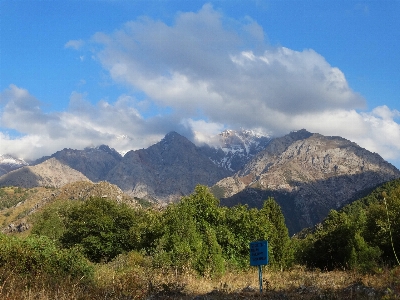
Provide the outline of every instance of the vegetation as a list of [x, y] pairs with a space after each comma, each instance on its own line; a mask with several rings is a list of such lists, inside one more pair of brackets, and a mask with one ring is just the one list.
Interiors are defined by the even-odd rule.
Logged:
[[[148, 203], [134, 208], [107, 198], [94, 198], [84, 201], [56, 201], [46, 206], [31, 219], [34, 225], [30, 235], [23, 237], [0, 235], [0, 298], [15, 299], [62, 299], [61, 295], [74, 295], [75, 299], [90, 299], [98, 297], [108, 299], [140, 299], [152, 294], [174, 296], [183, 299], [186, 294], [207, 293], [198, 286], [203, 282], [215, 285], [210, 289], [217, 289], [214, 299], [221, 299], [230, 294], [234, 297], [256, 297], [257, 289], [243, 289], [247, 286], [257, 287], [257, 274], [249, 265], [249, 243], [256, 240], [268, 240], [270, 261], [264, 280], [266, 294], [274, 298], [280, 290], [289, 298], [300, 292], [311, 296], [304, 299], [319, 298], [340, 299], [354, 287], [354, 294], [363, 290], [377, 298], [396, 299], [400, 297], [400, 267], [396, 267], [400, 250], [400, 179], [383, 185], [368, 196], [358, 200], [338, 211], [332, 210], [324, 221], [313, 229], [307, 229], [290, 239], [281, 209], [273, 198], [268, 198], [261, 209], [251, 209], [244, 205], [238, 205], [232, 208], [222, 207], [207, 187], [198, 185], [192, 194], [182, 198], [180, 202], [168, 205], [165, 209], [155, 209]], [[21, 294], [28, 289], [32, 293], [48, 290], [48, 298]], [[6, 194], [23, 194], [29, 191], [9, 189]], [[59, 286], [58, 291], [53, 290], [53, 286]]]
[[0, 188], [0, 210], [2, 210], [6, 208], [9, 208], [25, 200], [28, 196], [29, 195], [27, 190], [25, 190], [20, 187], [2, 187], [4, 188]]
[[348, 269], [358, 269], [362, 271], [372, 271], [383, 265], [392, 265], [399, 264], [397, 253], [400, 249], [400, 180], [395, 180], [379, 187], [368, 196], [358, 200], [338, 211], [332, 210], [322, 224], [304, 239], [297, 240], [298, 245], [297, 258], [299, 263], [312, 267], [330, 270], [337, 268]]

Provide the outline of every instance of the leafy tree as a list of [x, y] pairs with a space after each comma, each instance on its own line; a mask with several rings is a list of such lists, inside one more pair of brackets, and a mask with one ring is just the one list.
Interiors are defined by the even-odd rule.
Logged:
[[270, 234], [272, 230], [270, 222], [256, 209], [250, 209], [245, 205], [238, 205], [231, 208], [225, 208], [224, 211], [223, 220], [218, 228], [218, 240], [223, 250], [223, 254], [226, 260], [231, 264], [240, 268], [244, 268], [249, 266], [249, 246], [250, 242], [258, 240], [269, 240]]
[[310, 266], [317, 267], [323, 269], [332, 270], [336, 268], [355, 269], [366, 271], [370, 270], [377, 266], [381, 252], [378, 247], [368, 244], [365, 240], [363, 236], [365, 221], [365, 214], [363, 210], [353, 209], [351, 214], [347, 214], [344, 210], [339, 212], [331, 210], [328, 216], [312, 235], [308, 236], [305, 242], [302, 243], [301, 262], [305, 263]]
[[155, 246], [155, 242], [161, 237], [163, 231], [162, 228], [162, 212], [151, 208], [147, 208], [145, 209], [139, 209], [135, 211], [136, 215], [135, 222], [130, 229], [130, 236], [135, 246], [135, 250], [143, 250], [149, 254]]
[[61, 237], [65, 231], [65, 219], [68, 212], [73, 206], [79, 206], [82, 202], [74, 201], [56, 201], [46, 207], [41, 211], [31, 217], [31, 220], [33, 223], [32, 233], [38, 235], [42, 236], [46, 236], [52, 239], [53, 241], [58, 242]]
[[73, 208], [68, 212], [65, 222], [65, 231], [60, 239], [63, 246], [69, 248], [77, 246], [82, 248], [84, 254], [92, 261], [97, 262], [110, 260], [119, 254], [130, 250], [135, 249], [134, 241], [131, 237], [130, 229], [135, 223], [136, 216], [135, 211], [124, 204], [118, 204], [111, 200], [100, 198], [91, 198], [79, 206]]
[[384, 193], [381, 199], [370, 205], [366, 213], [366, 227], [364, 235], [366, 240], [371, 244], [378, 246], [382, 252], [382, 259], [388, 263], [394, 264], [398, 262], [400, 251], [400, 188], [393, 190], [388, 194]]
[[155, 255], [156, 261], [160, 264], [172, 266], [182, 270], [186, 268], [192, 268], [201, 274], [208, 274], [213, 275], [221, 273], [224, 269], [224, 262], [222, 256], [222, 251], [216, 237], [215, 228], [216, 224], [220, 221], [220, 215], [219, 200], [214, 197], [210, 192], [207, 187], [198, 185], [195, 189], [194, 193], [182, 199], [179, 203], [168, 206], [164, 214], [162, 227], [163, 229], [162, 236], [158, 239], [155, 251]]

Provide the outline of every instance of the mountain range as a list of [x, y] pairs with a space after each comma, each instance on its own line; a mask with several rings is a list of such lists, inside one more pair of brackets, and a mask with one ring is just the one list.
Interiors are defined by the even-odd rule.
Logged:
[[251, 131], [239, 131], [227, 130], [216, 136], [206, 145], [197, 146], [186, 138], [175, 132], [169, 133], [159, 142], [146, 149], [128, 151], [124, 156], [105, 145], [81, 150], [63, 149], [48, 157], [44, 157], [29, 165], [21, 163], [18, 169], [5, 168], [0, 160], [0, 169], [7, 173], [0, 177], [0, 186], [7, 186], [11, 185], [24, 187], [43, 186], [59, 187], [65, 184], [78, 181], [88, 181], [95, 182], [106, 181], [117, 186], [125, 193], [133, 197], [142, 198], [163, 204], [179, 200], [183, 196], [191, 193], [197, 184], [208, 185], [223, 205], [232, 206], [240, 203], [260, 207], [265, 199], [272, 195], [281, 206], [290, 232], [294, 233], [305, 227], [312, 226], [321, 221], [331, 209], [337, 209], [363, 195], [382, 183], [400, 177], [400, 171], [379, 156], [360, 147], [356, 144], [340, 137], [330, 137], [302, 130], [292, 132], [282, 137], [274, 138], [257, 134]]

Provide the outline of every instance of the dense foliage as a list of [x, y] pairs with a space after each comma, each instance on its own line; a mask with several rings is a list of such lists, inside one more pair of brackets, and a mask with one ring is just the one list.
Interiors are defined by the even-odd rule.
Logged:
[[136, 220], [135, 215], [135, 211], [123, 204], [117, 204], [116, 202], [99, 198], [93, 198], [86, 201], [81, 205], [73, 207], [68, 213], [65, 220], [65, 230], [60, 239], [63, 246], [69, 248], [78, 246], [82, 248], [85, 255], [94, 262], [107, 261], [126, 251], [135, 249], [135, 245], [129, 230], [134, 226]]
[[192, 269], [201, 274], [215, 275], [223, 273], [227, 266], [238, 268], [245, 268], [249, 266], [249, 243], [256, 240], [269, 240], [271, 266], [282, 269], [292, 262], [291, 244], [281, 209], [273, 199], [268, 199], [260, 210], [241, 205], [232, 208], [222, 207], [206, 186], [197, 186], [193, 194], [182, 198], [179, 203], [171, 204], [162, 211], [148, 208], [132, 208], [108, 199], [95, 198], [82, 202], [57, 202], [49, 206], [36, 217], [33, 233], [46, 236], [62, 247], [67, 248], [79, 248], [92, 262], [108, 261], [120, 254], [134, 250], [152, 257], [155, 265], [162, 267], [172, 267], [180, 270]]
[[27, 191], [22, 189], [21, 187], [2, 187], [4, 188], [0, 188], [0, 210], [11, 207], [22, 201], [26, 200], [26, 199], [29, 195]]
[[83, 277], [90, 278], [93, 270], [87, 259], [76, 249], [60, 249], [48, 237], [32, 235], [23, 239], [0, 234], [0, 268], [10, 268], [15, 273], [27, 276], [35, 276], [39, 274], [47, 274], [53, 276], [70, 276], [74, 278], [81, 278]]
[[261, 210], [253, 209], [241, 205], [230, 208], [220, 206], [219, 202], [205, 186], [197, 186], [193, 194], [182, 199], [179, 203], [169, 206], [163, 216], [162, 234], [157, 243], [154, 254], [160, 264], [175, 266], [180, 268], [189, 267], [194, 269], [201, 274], [217, 274], [223, 272], [226, 264], [236, 267], [243, 268], [249, 266], [249, 243], [256, 240], [269, 240], [271, 265], [275, 266], [284, 267], [290, 262], [290, 242], [287, 229], [284, 223], [284, 219], [279, 207], [273, 199], [268, 199]]
[[0, 267], [15, 262], [13, 267], [23, 273], [44, 273], [59, 272], [79, 275], [91, 273], [87, 259], [93, 262], [107, 262], [124, 253], [135, 253], [151, 261], [153, 267], [162, 268], [171, 268], [177, 271], [193, 270], [202, 275], [215, 276], [223, 273], [227, 269], [244, 269], [249, 267], [249, 243], [258, 240], [269, 240], [270, 268], [283, 269], [295, 263], [327, 270], [339, 268], [367, 271], [373, 270], [383, 265], [393, 265], [399, 262], [396, 253], [400, 253], [400, 180], [395, 180], [380, 187], [366, 197], [354, 202], [339, 211], [332, 210], [324, 221], [313, 229], [308, 229], [290, 239], [280, 206], [271, 198], [266, 199], [261, 209], [250, 208], [245, 205], [238, 205], [230, 208], [220, 206], [219, 200], [204, 186], [197, 186], [192, 194], [182, 198], [180, 202], [168, 205], [165, 209], [157, 209], [150, 207], [130, 207], [110, 199], [95, 198], [85, 201], [58, 201], [46, 207], [35, 217], [32, 235], [24, 239], [0, 235]]
[[394, 180], [383, 185], [364, 198], [358, 200], [338, 211], [332, 210], [322, 224], [316, 227], [315, 231], [302, 239], [298, 240], [296, 255], [299, 262], [314, 267], [323, 269], [346, 268], [359, 269], [365, 271], [371, 270], [382, 264], [388, 265], [399, 264], [397, 253], [400, 253], [400, 180]]

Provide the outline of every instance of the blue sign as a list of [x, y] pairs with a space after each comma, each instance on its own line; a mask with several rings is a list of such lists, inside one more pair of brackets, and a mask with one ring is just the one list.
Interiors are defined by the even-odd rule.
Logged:
[[250, 265], [252, 266], [267, 265], [268, 263], [268, 241], [256, 241], [250, 243]]

